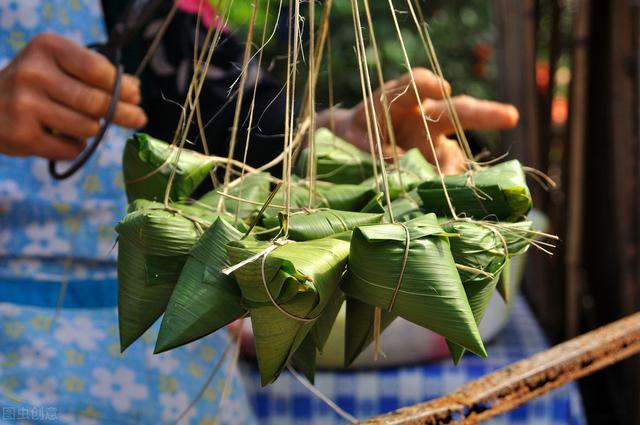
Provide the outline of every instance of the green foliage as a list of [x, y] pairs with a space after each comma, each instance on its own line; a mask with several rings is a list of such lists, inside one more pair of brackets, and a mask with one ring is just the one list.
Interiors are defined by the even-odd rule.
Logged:
[[[455, 93], [464, 93], [481, 98], [495, 98], [496, 69], [491, 52], [494, 39], [491, 7], [486, 0], [435, 0], [421, 2], [445, 76], [453, 85]], [[331, 19], [331, 59], [334, 76], [335, 101], [348, 106], [358, 103], [362, 96], [354, 49], [354, 35], [350, 1], [334, 1]], [[393, 25], [387, 1], [369, 1], [386, 80], [396, 78], [407, 71], [401, 51], [398, 47], [397, 35]], [[393, 3], [397, 9], [404, 40], [413, 66], [428, 66], [428, 61], [413, 21], [407, 10], [406, 2], [397, 0]], [[251, 6], [249, 2], [236, 2], [230, 18], [230, 26], [241, 35], [250, 18]], [[286, 52], [286, 24], [288, 13], [287, 7], [283, 7], [280, 23], [282, 27], [268, 50], [273, 58]], [[318, 101], [326, 106], [328, 97], [327, 70], [325, 62], [318, 84]], [[270, 28], [275, 20], [279, 2], [272, 0]], [[261, 34], [264, 19], [264, 15], [258, 14], [256, 34]], [[367, 27], [362, 9], [363, 26]], [[368, 41], [368, 31], [364, 33]]]

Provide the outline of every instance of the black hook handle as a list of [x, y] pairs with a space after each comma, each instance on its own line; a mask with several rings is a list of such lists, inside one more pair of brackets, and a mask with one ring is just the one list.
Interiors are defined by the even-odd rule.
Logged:
[[67, 179], [76, 173], [91, 157], [103, 139], [108, 129], [112, 122], [120, 95], [122, 82], [122, 78], [124, 71], [123, 65], [116, 65], [116, 76], [111, 101], [98, 133], [93, 139], [90, 144], [73, 162], [67, 170], [59, 172], [56, 166], [57, 161], [53, 160], [49, 160], [49, 173], [54, 179], [61, 180]]

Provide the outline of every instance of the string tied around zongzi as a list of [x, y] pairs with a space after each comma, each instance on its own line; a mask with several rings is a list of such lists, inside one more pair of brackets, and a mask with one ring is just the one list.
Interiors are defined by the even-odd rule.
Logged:
[[410, 245], [411, 239], [409, 230], [407, 226], [403, 223], [395, 223], [404, 228], [406, 235], [405, 244], [405, 248], [403, 256], [403, 261], [398, 280], [391, 299], [388, 309], [389, 313], [393, 310], [398, 294], [401, 288], [402, 283], [406, 269], [409, 255]]
[[[406, 235], [405, 244], [405, 248], [403, 256], [403, 261], [398, 280], [395, 287], [391, 300], [387, 309], [389, 313], [392, 312], [399, 292], [401, 288], [408, 261], [411, 239], [408, 227], [403, 223], [395, 223], [404, 228]], [[374, 360], [377, 361], [382, 353], [380, 346], [381, 324], [381, 314], [382, 312], [380, 307], [376, 306], [374, 312], [374, 327], [373, 331], [374, 335]]]
[[266, 293], [270, 301], [277, 310], [287, 317], [293, 320], [305, 323], [309, 323], [313, 322], [319, 318], [321, 314], [319, 314], [315, 317], [311, 318], [306, 318], [295, 315], [289, 312], [279, 305], [273, 296], [268, 286], [265, 269], [266, 267], [266, 262], [269, 254], [285, 244], [293, 242], [292, 241], [280, 239], [273, 242], [273, 244], [265, 250], [262, 258], [261, 269], [261, 278]]
[[293, 320], [305, 323], [314, 322], [319, 317], [306, 318], [295, 315], [287, 311], [281, 306], [276, 301], [268, 286], [266, 275], [266, 261], [271, 253], [280, 247], [289, 243], [294, 243], [293, 241], [283, 238], [279, 238], [272, 241], [272, 242], [267, 248], [253, 256], [231, 267], [222, 270], [222, 273], [228, 275], [245, 266], [261, 259], [261, 280], [268, 298], [275, 308], [287, 317]]

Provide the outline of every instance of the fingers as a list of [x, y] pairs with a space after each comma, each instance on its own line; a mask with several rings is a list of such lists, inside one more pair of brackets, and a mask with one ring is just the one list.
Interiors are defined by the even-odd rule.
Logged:
[[[480, 100], [467, 96], [457, 96], [452, 99], [453, 105], [460, 119], [461, 124], [464, 130], [482, 130], [507, 129], [515, 127], [519, 119], [519, 114], [517, 110], [514, 106], [497, 102]], [[450, 134], [454, 133], [454, 126], [447, 109], [445, 101], [439, 100], [425, 102], [425, 112], [431, 118], [430, 127], [435, 134]]]
[[40, 143], [35, 144], [30, 154], [46, 158], [52, 160], [71, 160], [78, 156], [84, 149], [86, 145], [85, 141], [74, 139], [59, 135], [53, 135], [42, 132], [38, 138]]
[[[408, 115], [415, 116], [419, 111], [419, 105], [416, 96], [416, 88], [421, 100], [432, 99], [442, 99], [445, 93], [451, 93], [451, 87], [449, 83], [441, 79], [430, 71], [424, 68], [414, 68], [411, 73], [407, 73], [399, 79], [387, 82], [384, 87], [384, 92], [390, 105], [391, 118], [395, 126], [399, 125]], [[379, 123], [386, 126], [384, 117], [382, 99], [382, 89], [379, 89], [373, 94], [374, 106], [378, 114]], [[354, 113], [353, 122], [362, 127], [366, 126], [365, 115], [366, 102], [362, 102], [353, 109]], [[415, 80], [416, 87], [414, 89], [412, 78]]]
[[393, 160], [394, 157], [396, 153], [400, 157], [404, 156], [405, 150], [398, 146], [396, 146], [395, 153], [393, 148], [394, 147], [389, 144], [384, 144], [382, 149], [384, 158], [388, 160]]
[[34, 112], [39, 122], [43, 124], [45, 128], [51, 129], [57, 133], [65, 135], [72, 138], [81, 139], [85, 139], [93, 136], [97, 134], [100, 128], [100, 124], [97, 119], [86, 116], [55, 102], [45, 100], [38, 103], [35, 107]]
[[436, 148], [436, 152], [442, 173], [446, 175], [453, 175], [458, 174], [465, 169], [466, 162], [466, 158], [462, 150], [459, 146], [457, 141], [448, 139], [444, 136], [440, 136], [437, 140]]
[[[50, 97], [61, 104], [90, 117], [98, 119], [103, 118], [106, 114], [110, 105], [112, 97], [106, 92], [96, 88], [87, 85], [78, 80], [68, 76], [60, 72], [55, 75], [52, 84], [45, 85], [45, 89]], [[121, 101], [118, 103], [113, 122], [119, 125], [129, 128], [139, 128], [145, 125], [147, 120], [146, 116], [141, 108], [135, 105]], [[137, 101], [141, 100], [138, 93]]]
[[[108, 93], [112, 92], [116, 76], [116, 68], [107, 58], [102, 55], [63, 37], [52, 34], [47, 34], [40, 37], [38, 43], [46, 45], [47, 51], [51, 52], [55, 61], [65, 72], [89, 85], [102, 90]], [[136, 78], [132, 76], [127, 76], [122, 79], [121, 100], [128, 103], [138, 103], [140, 99], [140, 86]]]
[[411, 77], [415, 80], [416, 86], [421, 99], [441, 99], [444, 97], [443, 92], [451, 94], [451, 85], [446, 81], [444, 81], [428, 70], [424, 68], [414, 68], [411, 75], [408, 73], [399, 79], [390, 82], [385, 85], [385, 89], [394, 108], [418, 108], [415, 91]]

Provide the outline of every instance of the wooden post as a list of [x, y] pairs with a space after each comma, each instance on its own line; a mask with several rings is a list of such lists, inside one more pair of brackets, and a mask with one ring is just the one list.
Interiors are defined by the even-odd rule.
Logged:
[[522, 117], [520, 123], [516, 129], [503, 135], [507, 147], [512, 155], [535, 167], [541, 162], [536, 145], [538, 138], [538, 111], [536, 90], [535, 69], [536, 48], [535, 41], [536, 27], [535, 0], [493, 0], [495, 18], [498, 31], [498, 64], [500, 71], [499, 85], [498, 89], [501, 101], [512, 103], [518, 108]]
[[572, 42], [572, 77], [571, 88], [568, 144], [565, 150], [565, 186], [566, 212], [565, 218], [566, 240], [564, 250], [564, 266], [566, 290], [565, 302], [566, 308], [566, 335], [570, 337], [576, 335], [579, 331], [580, 322], [581, 288], [584, 277], [584, 271], [582, 261], [583, 248], [584, 185], [584, 173], [585, 147], [587, 123], [588, 85], [588, 40], [590, 29], [591, 7], [591, 0], [580, 0], [577, 5]]
[[[503, 134], [503, 140], [510, 156], [518, 159], [528, 166], [543, 170], [547, 161], [543, 160], [540, 145], [540, 111], [539, 102], [541, 98], [538, 94], [536, 84], [536, 39], [537, 29], [536, 0], [493, 0], [494, 15], [498, 31], [497, 44], [497, 53], [499, 72], [499, 100], [514, 104], [520, 112], [521, 118], [517, 129]], [[564, 290], [555, 273], [553, 260], [543, 253], [532, 251], [529, 256], [527, 269], [524, 279], [524, 289], [544, 328], [554, 341], [564, 339]], [[546, 195], [535, 182], [531, 186], [534, 197], [534, 205], [543, 206]], [[558, 231], [552, 227], [551, 232]]]
[[[591, 307], [586, 311], [585, 326], [590, 327], [613, 320], [640, 308], [640, 283], [638, 279], [638, 217], [639, 195], [638, 181], [639, 149], [637, 125], [638, 88], [636, 55], [638, 31], [634, 26], [634, 11], [629, 0], [613, 0], [592, 2], [588, 115], [586, 136], [585, 189], [583, 239], [586, 299]], [[640, 377], [638, 360], [631, 360], [585, 381], [585, 405], [592, 409], [597, 406], [592, 403], [610, 403], [609, 409], [598, 413], [613, 423], [639, 423], [638, 401], [640, 389]]]

